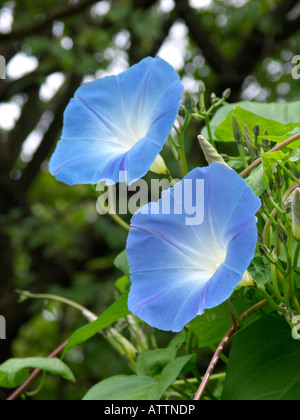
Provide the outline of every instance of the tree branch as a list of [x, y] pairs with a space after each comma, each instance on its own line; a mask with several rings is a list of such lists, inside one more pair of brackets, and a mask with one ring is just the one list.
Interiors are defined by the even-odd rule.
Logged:
[[32, 35], [37, 34], [42, 31], [48, 26], [52, 24], [55, 20], [59, 20], [73, 15], [83, 11], [84, 10], [98, 1], [96, 0], [82, 0], [77, 3], [73, 5], [66, 5], [59, 7], [56, 11], [45, 14], [44, 17], [36, 21], [34, 19], [33, 23], [29, 24], [18, 29], [16, 29], [9, 33], [0, 35], [0, 43], [2, 43]]
[[201, 50], [209, 65], [217, 74], [221, 74], [225, 71], [229, 64], [227, 59], [222, 55], [217, 47], [212, 43], [211, 39], [210, 34], [200, 23], [195, 11], [189, 6], [188, 0], [177, 0], [176, 3], [176, 8], [178, 13], [178, 17], [183, 19], [188, 27], [191, 36]]
[[210, 379], [213, 372], [218, 362], [226, 344], [227, 344], [236, 331], [236, 328], [233, 326], [227, 333], [220, 343], [211, 361], [203, 379], [194, 398], [194, 400], [200, 400]]
[[30, 162], [25, 169], [19, 182], [19, 189], [24, 192], [27, 191], [35, 179], [40, 170], [40, 167], [43, 161], [48, 157], [52, 150], [59, 134], [63, 123], [63, 113], [75, 91], [81, 81], [81, 77], [76, 75], [71, 75], [69, 80], [66, 81], [57, 94], [55, 99], [57, 103], [55, 107], [53, 108], [54, 118], [43, 138], [41, 143]]
[[14, 128], [8, 135], [8, 141], [2, 146], [6, 146], [6, 153], [4, 153], [5, 159], [5, 165], [8, 169], [8, 170], [12, 169], [20, 153], [23, 144], [28, 135], [32, 132], [38, 123], [40, 119], [43, 112], [43, 108], [40, 102], [39, 98], [39, 94], [40, 86], [35, 84], [28, 92], [28, 99], [23, 107], [21, 115]]
[[[29, 386], [34, 380], [41, 372], [41, 370], [39, 369], [35, 369], [26, 381], [15, 391], [8, 397], [7, 401], [12, 401], [19, 397], [20, 395], [24, 393]], [[57, 357], [64, 349], [68, 343], [68, 340], [67, 340], [63, 343], [47, 357], [47, 359], [51, 359]]]

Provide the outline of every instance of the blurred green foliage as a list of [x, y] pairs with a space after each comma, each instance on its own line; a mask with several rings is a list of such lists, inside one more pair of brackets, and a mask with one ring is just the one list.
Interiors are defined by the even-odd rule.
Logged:
[[[78, 312], [61, 304], [53, 304], [54, 316], [42, 308], [49, 303], [41, 301], [19, 303], [15, 288], [28, 289], [33, 292], [58, 294], [77, 302], [99, 315], [116, 299], [115, 281], [121, 276], [112, 263], [125, 246], [126, 233], [110, 219], [98, 215], [96, 209], [97, 194], [94, 187], [84, 186], [70, 188], [56, 181], [48, 172], [47, 162], [61, 133], [63, 111], [80, 83], [127, 67], [148, 55], [166, 54], [176, 67], [188, 89], [195, 95], [200, 80], [205, 81], [208, 91], [220, 95], [229, 86], [232, 90], [231, 100], [288, 101], [299, 99], [298, 81], [292, 78], [292, 57], [300, 53], [300, 10], [298, 1], [290, 0], [228, 0], [224, 1], [212, 0], [207, 8], [192, 8], [188, 1], [122, 0], [101, 1], [81, 0], [74, 2], [51, 0], [17, 0], [0, 3], [0, 53], [8, 61], [8, 78], [0, 81], [0, 213], [0, 314], [7, 318], [7, 341], [0, 341], [0, 363], [10, 357], [46, 356], [86, 322]], [[67, 353], [66, 360], [77, 378], [77, 384], [67, 383], [56, 377], [49, 377], [37, 399], [81, 399], [84, 391], [102, 379], [121, 373], [130, 374], [127, 363], [114, 352], [103, 337], [99, 336], [93, 340]], [[202, 123], [193, 123], [188, 134], [186, 147], [190, 162], [195, 166], [205, 162], [197, 142], [193, 141], [202, 127]], [[15, 76], [10, 63], [21, 54], [38, 59], [36, 68], [30, 72]], [[52, 94], [45, 97], [41, 94], [49, 75], [62, 75], [60, 87], [56, 81]], [[12, 124], [8, 124], [9, 105], [17, 109], [18, 116]], [[162, 347], [168, 342], [169, 334], [157, 333]], [[201, 370], [207, 363], [207, 353], [203, 350]], [[163, 151], [164, 158], [169, 162], [171, 152]], [[4, 391], [0, 391], [0, 400], [8, 396]], [[171, 170], [175, 177], [177, 169], [170, 164]], [[225, 151], [233, 145], [223, 145]]]

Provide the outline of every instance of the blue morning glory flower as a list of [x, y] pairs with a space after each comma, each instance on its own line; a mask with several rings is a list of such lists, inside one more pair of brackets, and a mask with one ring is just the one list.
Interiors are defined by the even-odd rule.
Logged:
[[242, 279], [254, 256], [257, 240], [256, 213], [261, 205], [260, 199], [255, 196], [252, 190], [236, 172], [222, 164], [214, 163], [208, 167], [195, 169], [171, 189], [163, 192], [160, 200], [156, 203], [151, 203], [141, 208], [133, 217], [131, 223], [132, 228], [127, 241], [127, 252], [131, 275], [132, 284], [129, 296], [128, 306], [132, 313], [153, 327], [164, 330], [181, 331], [186, 324], [198, 315], [203, 314], [204, 310], [216, 307], [229, 298]]
[[[96, 184], [100, 181], [105, 180], [110, 184], [119, 182], [119, 174], [127, 172], [127, 179], [121, 179], [129, 184], [143, 177], [154, 163], [166, 141], [176, 119], [181, 102], [181, 95], [183, 88], [178, 75], [170, 65], [159, 57], [155, 58], [148, 57], [117, 76], [106, 77], [83, 85], [76, 91], [75, 96], [70, 102], [65, 112], [62, 136], [50, 161], [50, 172], [60, 181], [70, 185], [79, 184]], [[163, 159], [158, 159], [155, 164], [161, 163]]]

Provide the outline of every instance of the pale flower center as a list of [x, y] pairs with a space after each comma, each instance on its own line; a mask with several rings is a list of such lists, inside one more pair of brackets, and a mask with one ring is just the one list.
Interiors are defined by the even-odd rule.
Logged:
[[205, 267], [208, 273], [210, 273], [211, 277], [212, 277], [221, 265], [225, 262], [226, 258], [226, 251], [220, 248], [218, 249], [216, 249], [212, 257], [212, 259], [208, 259], [206, 263], [206, 267]]
[[145, 137], [147, 133], [149, 128], [145, 121], [134, 121], [130, 130], [124, 130], [123, 135], [122, 144], [126, 145], [126, 149], [129, 150], [140, 140]]

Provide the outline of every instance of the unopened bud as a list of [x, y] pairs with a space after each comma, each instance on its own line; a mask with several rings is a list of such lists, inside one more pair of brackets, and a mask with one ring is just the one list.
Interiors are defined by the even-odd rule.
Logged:
[[156, 158], [152, 165], [151, 164], [150, 171], [152, 172], [161, 175], [166, 175], [168, 172], [166, 165], [161, 155], [159, 154]]
[[255, 286], [255, 282], [253, 278], [249, 272], [247, 270], [244, 274], [243, 278], [239, 284], [240, 287], [253, 287]]
[[214, 162], [223, 164], [229, 167], [226, 163], [221, 155], [219, 155], [217, 151], [208, 140], [206, 140], [203, 136], [199, 135], [198, 138], [199, 142], [204, 154], [207, 161], [209, 165]]
[[240, 128], [238, 121], [235, 115], [233, 113], [232, 115], [232, 119], [233, 131], [235, 140], [238, 144], [242, 144], [243, 140], [243, 135]]
[[269, 256], [270, 252], [266, 245], [260, 245], [259, 248], [260, 253], [265, 256]]
[[110, 328], [104, 333], [106, 338], [110, 344], [120, 355], [125, 356], [131, 361], [135, 361], [136, 357], [137, 351], [136, 347], [120, 333], [115, 329], [114, 328]]
[[230, 88], [226, 89], [223, 93], [223, 95], [222, 95], [225, 100], [227, 100], [231, 95], [231, 89]]
[[263, 192], [264, 197], [269, 198], [271, 195], [271, 190], [272, 189], [268, 188], [264, 191], [264, 194]]
[[278, 223], [278, 236], [280, 240], [283, 244], [287, 244], [289, 237], [287, 232], [283, 225], [279, 220]]
[[271, 146], [271, 142], [268, 140], [263, 138], [262, 141], [263, 145], [266, 147], [270, 147]]
[[204, 82], [202, 81], [199, 82], [199, 87], [198, 91], [200, 95], [206, 93], [206, 87]]
[[220, 101], [220, 98], [215, 95], [217, 94], [213, 93], [211, 95], [211, 100], [212, 104], [215, 104]]
[[253, 129], [254, 134], [256, 137], [259, 136], [260, 132], [260, 128], [259, 125], [255, 125], [254, 130]]
[[293, 233], [296, 239], [296, 240], [300, 241], [300, 188], [297, 188], [294, 193], [293, 195], [292, 204], [292, 227]]
[[186, 110], [193, 111], [193, 110], [195, 107], [195, 102], [193, 96], [188, 92], [186, 92], [184, 100], [184, 108], [185, 106]]
[[[265, 147], [270, 147], [272, 143], [270, 143], [272, 142], [264, 138], [262, 138], [262, 142]], [[263, 134], [264, 136], [268, 136], [268, 130], [264, 130]]]
[[244, 125], [244, 138], [246, 142], [249, 153], [252, 158], [255, 159], [258, 157], [258, 151], [256, 147], [249, 129], [247, 125], [245, 123]]
[[284, 176], [282, 174], [280, 166], [277, 166], [279, 167], [273, 169], [273, 173], [275, 177], [275, 181], [279, 189], [281, 189], [283, 187], [284, 183]]

